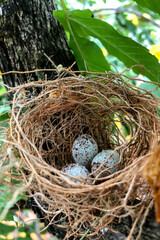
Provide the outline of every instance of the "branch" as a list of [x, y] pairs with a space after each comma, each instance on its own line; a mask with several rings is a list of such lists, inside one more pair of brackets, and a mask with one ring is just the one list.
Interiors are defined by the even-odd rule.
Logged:
[[137, 11], [128, 9], [126, 8], [100, 8], [102, 9], [94, 10], [93, 13], [95, 13], [103, 11], [114, 11], [114, 14], [118, 14], [124, 12], [126, 12], [134, 14], [141, 18], [142, 18], [148, 21], [154, 25], [160, 28], [160, 24], [155, 21], [154, 20], [149, 18], [145, 16], [141, 13]]

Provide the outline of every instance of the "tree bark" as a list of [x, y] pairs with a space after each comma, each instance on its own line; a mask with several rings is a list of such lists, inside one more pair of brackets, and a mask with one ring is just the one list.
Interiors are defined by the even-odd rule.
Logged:
[[[49, 60], [44, 55], [44, 53], [52, 59], [56, 65], [61, 64], [65, 67], [72, 65], [75, 60], [68, 46], [67, 38], [63, 29], [57, 20], [53, 17], [53, 10], [57, 10], [57, 7], [54, 0], [8, 0], [1, 4], [2, 10], [2, 17], [0, 31], [0, 68], [2, 72], [13, 71], [26, 71], [44, 68], [54, 68]], [[12, 86], [18, 85], [30, 81], [44, 79], [44, 72], [37, 72], [39, 73], [25, 74], [11, 74], [3, 76], [3, 80], [7, 85]], [[47, 73], [48, 79], [54, 78], [54, 72]]]
[[[0, 69], [2, 72], [15, 71], [28, 71], [38, 69], [53, 69], [54, 67], [44, 54], [44, 53], [57, 65], [61, 64], [65, 67], [71, 66], [75, 61], [74, 57], [69, 47], [66, 35], [64, 30], [57, 20], [53, 17], [53, 10], [58, 9], [54, 0], [8, 0], [5, 2], [1, 3], [0, 30]], [[45, 78], [53, 80], [58, 74], [55, 72], [37, 72], [30, 74], [8, 74], [3, 76], [3, 82], [9, 86], [12, 87], [31, 81], [43, 80], [45, 74]], [[59, 228], [50, 225], [49, 231], [63, 240], [66, 232]], [[44, 218], [44, 214], [31, 199], [31, 207], [40, 218]], [[12, 95], [8, 95], [9, 100], [12, 100]], [[73, 69], [77, 69], [77, 65], [74, 65]]]
[[[56, 9], [56, 5], [54, 0], [8, 0], [1, 4], [2, 10], [0, 33], [0, 69], [2, 72], [13, 71], [26, 71], [47, 68], [53, 68], [52, 64], [44, 55], [44, 53], [52, 59], [56, 65], [61, 64], [65, 67], [72, 65], [75, 60], [70, 49], [69, 50], [67, 39], [64, 30], [54, 17], [52, 11]], [[11, 74], [3, 76], [3, 82], [12, 87], [30, 81], [34, 81], [44, 79], [44, 72], [36, 72], [38, 73], [26, 74]], [[153, 211], [151, 211], [143, 228], [142, 237], [139, 239], [148, 240], [160, 240], [160, 225], [156, 224]], [[108, 231], [100, 238], [98, 236], [94, 239], [118, 240], [123, 239], [128, 235], [132, 225], [130, 218], [126, 218], [119, 223], [113, 225], [112, 228], [124, 234], [118, 234], [118, 235]], [[63, 239], [65, 235], [65, 231], [52, 225], [53, 226], [49, 226], [49, 230], [53, 235], [57, 235], [61, 239]], [[44, 215], [31, 198], [32, 207], [39, 217], [43, 218]], [[56, 73], [52, 72], [46, 72], [48, 80], [55, 78]], [[134, 232], [134, 237], [136, 237], [138, 229]], [[76, 64], [74, 68], [77, 68]]]

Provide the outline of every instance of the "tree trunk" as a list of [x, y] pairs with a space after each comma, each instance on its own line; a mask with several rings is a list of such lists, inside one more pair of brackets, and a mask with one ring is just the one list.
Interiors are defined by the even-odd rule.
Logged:
[[[58, 9], [54, 0], [8, 0], [5, 2], [1, 3], [2, 17], [0, 20], [0, 69], [2, 72], [15, 71], [26, 71], [38, 69], [53, 69], [54, 67], [44, 54], [44, 53], [57, 65], [61, 64], [65, 67], [71, 66], [75, 61], [73, 54], [69, 48], [67, 38], [64, 30], [57, 20], [53, 17], [53, 10]], [[25, 83], [29, 81], [34, 81], [44, 79], [44, 74], [46, 79], [54, 79], [58, 73], [55, 72], [38, 72], [30, 74], [8, 74], [3, 76], [3, 82], [11, 87]], [[65, 235], [65, 232], [61, 229], [50, 225], [49, 230], [52, 234], [57, 236], [62, 239]], [[31, 199], [30, 203], [33, 203], [32, 208], [39, 217], [43, 219], [44, 214]], [[9, 99], [12, 100], [12, 95], [8, 95]], [[75, 64], [74, 67], [77, 71], [77, 67]]]
[[[8, 0], [2, 4], [2, 17], [0, 31], [0, 68], [2, 72], [13, 71], [13, 70], [20, 71], [25, 71], [46, 68], [54, 68], [49, 60], [44, 55], [44, 53], [52, 59], [56, 65], [61, 64], [65, 67], [72, 65], [75, 60], [68, 46], [67, 38], [63, 29], [57, 20], [53, 17], [53, 11], [57, 8], [54, 0]], [[44, 72], [36, 72], [38, 73], [26, 74], [10, 74], [3, 77], [3, 80], [7, 85], [12, 86], [18, 85], [30, 81], [44, 79]], [[54, 72], [47, 73], [49, 79], [54, 77]]]
[[[44, 53], [52, 59], [56, 65], [61, 64], [65, 67], [72, 65], [75, 60], [68, 46], [67, 38], [63, 29], [56, 19], [53, 16], [53, 12], [51, 12], [57, 8], [54, 0], [8, 0], [1, 4], [2, 10], [2, 17], [0, 29], [0, 69], [2, 72], [13, 71], [24, 71], [47, 68], [48, 69], [53, 68], [52, 63], [44, 55]], [[44, 79], [44, 72], [37, 72], [30, 74], [11, 74], [3, 76], [3, 82], [12, 87], [30, 81]], [[146, 240], [160, 240], [160, 226], [155, 223], [155, 219], [151, 212], [144, 226], [141, 239]], [[114, 224], [113, 228], [121, 232], [127, 236], [132, 225], [130, 219], [131, 218], [126, 218], [119, 224]], [[125, 239], [125, 236], [121, 234], [119, 235], [107, 231], [101, 239], [116, 240]], [[63, 239], [65, 232], [53, 225], [48, 228], [53, 235], [57, 235], [59, 238]], [[32, 207], [41, 219], [44, 215], [31, 198]], [[47, 80], [55, 78], [56, 73], [52, 72], [46, 72]], [[77, 68], [76, 64], [74, 68]], [[96, 239], [99, 239], [97, 235]], [[135, 235], [136, 237], [136, 230]]]

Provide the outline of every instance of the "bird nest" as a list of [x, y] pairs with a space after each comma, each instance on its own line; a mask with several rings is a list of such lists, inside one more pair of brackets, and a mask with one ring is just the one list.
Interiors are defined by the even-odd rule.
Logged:
[[[32, 200], [33, 204], [39, 208], [49, 225], [57, 226], [65, 230], [68, 238], [73, 235], [76, 239], [82, 236], [86, 233], [90, 236], [98, 233], [100, 229], [111, 226], [114, 219], [130, 216], [134, 218], [145, 216], [147, 207], [153, 198], [152, 192], [142, 176], [142, 170], [151, 154], [157, 137], [157, 131], [159, 127], [158, 109], [159, 105], [158, 99], [150, 92], [141, 89], [130, 84], [128, 78], [122, 74], [104, 73], [106, 74], [96, 74], [88, 73], [87, 77], [77, 75], [73, 72], [69, 72], [68, 78], [62, 75], [53, 81], [41, 81], [29, 83], [13, 88], [14, 96], [12, 104], [10, 127], [8, 131], [8, 145], [12, 145], [14, 154], [16, 157], [16, 168], [20, 170], [24, 185], [27, 189], [28, 195]], [[98, 145], [99, 152], [105, 149], [111, 149], [118, 152], [120, 156], [117, 166], [117, 171], [112, 174], [102, 177], [94, 177], [91, 172], [87, 178], [68, 177], [68, 175], [60, 170], [66, 165], [74, 162], [72, 155], [72, 147], [74, 140], [82, 134], [89, 134], [94, 138]], [[90, 166], [87, 171], [91, 171]]]

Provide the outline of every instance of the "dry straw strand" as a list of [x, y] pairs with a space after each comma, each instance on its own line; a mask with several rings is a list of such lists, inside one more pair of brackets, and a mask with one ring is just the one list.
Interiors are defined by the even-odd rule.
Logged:
[[[130, 215], [136, 219], [138, 212], [150, 202], [152, 195], [147, 182], [140, 194], [138, 190], [144, 180], [141, 171], [152, 152], [157, 129], [159, 129], [159, 119], [157, 110], [160, 105], [159, 99], [155, 97], [152, 93], [133, 86], [128, 81], [130, 79], [123, 74], [115, 73], [95, 73], [85, 72], [86, 76], [82, 76], [83, 72], [74, 72], [64, 68], [64, 72], [59, 75], [56, 80], [31, 82], [25, 84], [14, 88], [8, 88], [14, 95], [12, 105], [10, 123], [5, 142], [14, 147], [19, 163], [18, 167], [22, 173], [23, 182], [27, 187], [28, 195], [39, 208], [49, 223], [48, 225], [55, 225], [60, 226], [68, 232], [68, 236], [75, 234], [82, 237], [89, 228], [91, 236], [103, 227], [110, 225], [114, 218], [119, 218]], [[111, 149], [120, 152], [120, 159], [117, 165], [119, 170], [111, 175], [101, 178], [94, 178], [92, 174], [89, 175], [90, 182], [85, 179], [80, 179], [75, 183], [60, 171], [66, 164], [75, 163], [70, 150], [75, 139], [82, 134], [90, 134], [96, 141], [100, 151], [104, 149]], [[128, 128], [130, 133], [130, 138], [127, 140], [122, 128]], [[144, 196], [144, 206], [141, 202], [135, 206], [134, 200], [142, 198], [140, 196]], [[29, 179], [32, 175], [32, 183], [28, 185]], [[119, 118], [120, 128], [115, 123]], [[39, 89], [40, 94], [37, 94], [35, 89]], [[99, 215], [103, 210], [103, 216]]]

